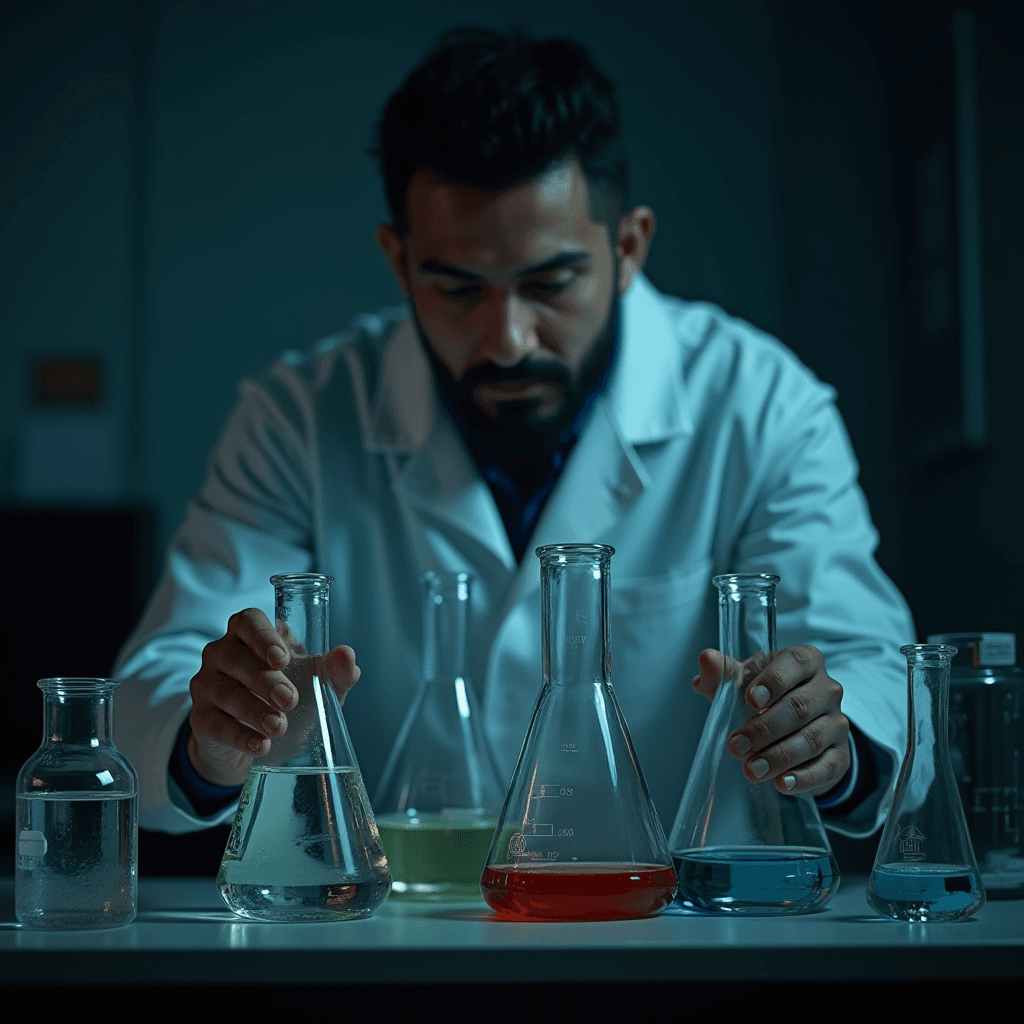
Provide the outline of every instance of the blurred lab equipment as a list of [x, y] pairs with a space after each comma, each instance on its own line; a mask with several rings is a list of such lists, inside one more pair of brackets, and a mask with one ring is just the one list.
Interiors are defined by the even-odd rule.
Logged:
[[742, 772], [742, 762], [730, 754], [726, 744], [732, 733], [758, 714], [745, 702], [746, 691], [775, 655], [776, 592], [779, 576], [761, 574], [730, 574], [713, 577], [718, 591], [720, 650], [724, 660], [723, 677], [715, 694], [669, 840], [680, 881], [677, 901], [684, 907], [718, 913], [757, 915], [799, 914], [822, 906], [838, 889], [839, 873], [812, 794], [780, 794], [773, 781], [749, 782]]
[[949, 732], [950, 758], [987, 899], [1024, 898], [1024, 803], [1021, 790], [1024, 753], [1024, 672], [1016, 664], [1015, 633], [980, 633], [947, 633], [928, 636], [928, 644], [954, 645], [959, 651], [951, 660], [950, 679]]
[[228, 908], [243, 917], [260, 921], [335, 921], [369, 917], [383, 904], [390, 888], [388, 866], [337, 697], [327, 675], [329, 576], [303, 573], [274, 576], [276, 629], [288, 646], [290, 660], [283, 672], [298, 690], [298, 705], [287, 713], [287, 734], [273, 740], [269, 754], [252, 760], [216, 881]]
[[543, 684], [510, 786], [479, 885], [488, 904], [502, 919], [593, 920], [650, 916], [669, 906], [678, 884], [660, 821], [655, 811], [612, 686], [609, 617], [610, 558], [615, 551], [607, 545], [571, 544], [538, 547], [541, 580]]
[[134, 768], [116, 748], [112, 736], [112, 703], [117, 680], [94, 678], [48, 678], [37, 682], [44, 695], [44, 731], [42, 745], [23, 767], [17, 779], [15, 905], [16, 916], [23, 926], [40, 929], [77, 929], [110, 928], [128, 924], [137, 916], [138, 779]]
[[950, 662], [958, 649], [949, 645], [914, 645], [900, 648], [908, 662], [908, 744], [867, 889], [867, 902], [878, 914], [901, 921], [933, 923], [964, 920], [985, 903], [985, 894], [948, 756], [947, 727]]
[[373, 804], [392, 879], [391, 899], [436, 901], [480, 900], [480, 880], [504, 795], [491, 747], [485, 735], [475, 692], [466, 664], [472, 578], [468, 573], [427, 573], [420, 578], [423, 594], [423, 670], [419, 688], [402, 725], [387, 762]]

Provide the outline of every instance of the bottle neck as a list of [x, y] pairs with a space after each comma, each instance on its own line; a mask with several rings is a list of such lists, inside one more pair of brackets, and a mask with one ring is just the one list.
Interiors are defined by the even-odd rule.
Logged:
[[113, 695], [46, 693], [44, 697], [44, 726], [43, 745], [60, 743], [93, 747], [108, 746], [112, 744], [112, 711]]
[[746, 685], [768, 662], [776, 650], [776, 621], [775, 586], [771, 583], [737, 586], [732, 577], [720, 582], [716, 579], [719, 589], [719, 647], [726, 660], [726, 671], [731, 673], [735, 686]]
[[554, 561], [541, 564], [542, 650], [544, 682], [563, 685], [590, 684], [596, 681], [611, 682], [611, 652], [608, 614], [609, 574], [606, 561], [596, 559], [576, 562]]

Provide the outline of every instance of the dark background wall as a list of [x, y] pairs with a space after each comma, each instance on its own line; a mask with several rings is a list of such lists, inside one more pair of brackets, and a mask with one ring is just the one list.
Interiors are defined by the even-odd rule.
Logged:
[[[902, 84], [907, 58], [948, 15], [953, 5], [852, 0], [519, 2], [514, 5], [398, 0], [331, 2], [195, 0], [37, 2], [2, 0], [0, 14], [0, 485], [5, 633], [4, 692], [17, 694], [9, 774], [37, 744], [40, 701], [33, 679], [62, 672], [104, 674], [158, 569], [164, 545], [201, 480], [206, 456], [233, 402], [239, 376], [260, 372], [282, 348], [307, 346], [364, 310], [399, 300], [370, 234], [387, 215], [377, 172], [365, 152], [382, 103], [441, 30], [461, 23], [516, 24], [580, 39], [619, 85], [630, 147], [634, 201], [651, 204], [660, 219], [648, 273], [664, 292], [711, 300], [781, 337], [823, 379], [836, 386], [880, 535], [879, 560], [909, 598], [920, 636], [944, 629], [1024, 630], [1024, 549], [1016, 498], [1022, 446], [1016, 394], [1024, 368], [1014, 286], [1022, 277], [1022, 119], [1021, 4], [991, 0], [967, 6], [976, 29], [987, 441], [974, 449], [951, 448], [924, 462], [908, 442], [907, 395], [945, 397], [942, 380], [961, 371], [943, 352], [929, 353], [908, 325], [906, 256], [914, 219]], [[87, 363], [94, 377], [67, 401], [40, 396], [39, 360]], [[40, 509], [62, 511], [63, 533], [104, 554], [106, 572], [96, 572], [57, 542]], [[57, 611], [75, 620], [84, 639], [68, 642]], [[46, 633], [46, 645], [25, 638], [25, 616]], [[134, 516], [130, 530], [116, 525], [113, 511]], [[18, 591], [28, 566], [37, 591]]]

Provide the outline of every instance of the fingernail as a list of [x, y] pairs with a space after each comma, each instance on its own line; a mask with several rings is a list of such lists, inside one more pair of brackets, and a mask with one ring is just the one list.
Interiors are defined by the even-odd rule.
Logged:
[[760, 779], [768, 772], [770, 767], [768, 763], [765, 759], [758, 759], [750, 764], [750, 769], [756, 778]]
[[740, 734], [732, 738], [729, 742], [729, 747], [732, 753], [737, 756], [742, 756], [748, 753], [752, 748], [752, 742], [744, 735]]
[[264, 747], [264, 740], [253, 738], [248, 743], [248, 749], [255, 755], [259, 755], [263, 753]]
[[267, 713], [262, 720], [262, 725], [265, 732], [270, 733], [275, 733], [280, 727], [282, 720], [281, 716], [273, 713]]
[[274, 667], [281, 667], [287, 662], [287, 655], [283, 648], [276, 646], [271, 646], [268, 650], [268, 662]]
[[291, 687], [283, 683], [279, 683], [273, 687], [270, 694], [271, 698], [276, 705], [283, 709], [287, 709], [291, 704], [293, 697], [293, 691]]
[[770, 692], [764, 685], [759, 685], [753, 689], [751, 695], [755, 707], [762, 708], [769, 702], [771, 696]]
[[795, 788], [796, 783], [796, 779], [794, 775], [786, 775], [783, 780], [786, 790], [790, 791]]

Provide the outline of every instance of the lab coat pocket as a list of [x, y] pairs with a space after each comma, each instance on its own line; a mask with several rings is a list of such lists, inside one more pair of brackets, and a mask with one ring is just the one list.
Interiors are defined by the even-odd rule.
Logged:
[[711, 560], [705, 560], [657, 577], [627, 579], [620, 584], [613, 580], [611, 598], [612, 624], [612, 682], [637, 747], [672, 742], [668, 733], [680, 728], [680, 718], [693, 718], [698, 735], [706, 708], [695, 699], [690, 683], [696, 671], [698, 653], [707, 646], [717, 646], [717, 594], [711, 584]]

